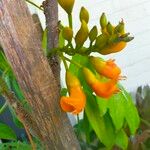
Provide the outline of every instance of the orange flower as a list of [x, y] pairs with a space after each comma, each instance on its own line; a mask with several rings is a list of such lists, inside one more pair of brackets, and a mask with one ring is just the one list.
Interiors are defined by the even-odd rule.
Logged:
[[105, 55], [118, 52], [122, 50], [126, 47], [127, 43], [123, 41], [122, 41], [118, 43], [116, 43], [111, 45], [106, 48], [99, 51], [100, 54]]
[[104, 76], [110, 79], [117, 79], [115, 80], [119, 79], [119, 75], [121, 74], [121, 69], [115, 64], [114, 60], [109, 59], [108, 61], [104, 61], [97, 57], [90, 57], [90, 60], [96, 70], [99, 74]]
[[86, 101], [86, 97], [83, 91], [79, 80], [78, 79], [78, 78], [68, 71], [66, 73], [66, 82], [69, 92], [69, 97], [62, 96], [60, 102], [61, 108], [66, 112], [72, 112], [73, 114], [77, 114], [81, 112], [85, 106]]
[[89, 69], [85, 68], [84, 67], [83, 72], [85, 76], [85, 78], [88, 84], [99, 97], [108, 98], [112, 96], [114, 94], [118, 93], [120, 91], [118, 87], [117, 86], [117, 80], [110, 80], [106, 82], [99, 81], [95, 76]]

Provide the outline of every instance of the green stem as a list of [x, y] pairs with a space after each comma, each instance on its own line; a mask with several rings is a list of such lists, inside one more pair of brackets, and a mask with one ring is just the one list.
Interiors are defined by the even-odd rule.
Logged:
[[92, 47], [93, 42], [91, 40], [90, 42], [89, 49], [93, 48]]
[[60, 56], [64, 64], [66, 70], [68, 70], [68, 66], [64, 56], [61, 52], [61, 55]]
[[77, 114], [77, 123], [79, 124], [80, 121], [79, 114]]
[[61, 51], [61, 48], [57, 47], [59, 48], [52, 48], [48, 50], [47, 50], [46, 54], [47, 52], [46, 56], [49, 57], [50, 57], [55, 54], [59, 51]]
[[0, 109], [0, 114], [2, 114], [4, 112], [8, 105], [6, 101], [5, 103]]
[[72, 21], [72, 14], [68, 14], [69, 27], [72, 29], [73, 28]]
[[69, 59], [70, 58], [64, 57], [65, 59], [66, 60], [80, 68], [84, 67], [83, 66], [74, 61]]
[[71, 42], [68, 42], [68, 44], [71, 48], [72, 49], [74, 50], [73, 46]]
[[44, 10], [39, 6], [33, 2], [29, 0], [26, 0], [26, 2], [27, 2], [34, 6], [42, 11]]
[[148, 121], [141, 118], [141, 122], [145, 124], [146, 126], [150, 127], [150, 123]]

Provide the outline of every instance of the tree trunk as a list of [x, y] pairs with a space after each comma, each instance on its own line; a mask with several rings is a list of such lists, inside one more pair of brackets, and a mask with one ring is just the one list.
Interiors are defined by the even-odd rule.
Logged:
[[72, 128], [70, 124], [66, 114], [61, 111], [59, 104], [59, 90], [57, 82], [53, 73], [46, 58], [42, 52], [41, 46], [41, 42], [38, 34], [33, 22], [32, 18], [24, 1], [25, 0], [0, 0], [0, 42], [9, 61], [10, 62], [21, 88], [24, 94], [26, 99], [32, 108], [32, 113], [30, 114], [34, 120], [36, 124], [29, 123], [34, 131], [36, 135], [40, 135], [39, 137], [44, 144], [48, 150], [63, 150], [80, 149]]

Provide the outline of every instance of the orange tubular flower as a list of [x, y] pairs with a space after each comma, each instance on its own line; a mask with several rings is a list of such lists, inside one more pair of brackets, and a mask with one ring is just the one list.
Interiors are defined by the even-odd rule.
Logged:
[[127, 43], [123, 41], [120, 42], [115, 44], [113, 44], [109, 46], [105, 49], [99, 51], [100, 54], [104, 55], [108, 55], [109, 54], [118, 52], [122, 50], [126, 47]]
[[61, 108], [66, 112], [72, 112], [73, 114], [77, 114], [81, 112], [85, 106], [86, 101], [86, 97], [83, 91], [79, 80], [78, 79], [78, 78], [68, 71], [66, 73], [66, 82], [69, 92], [69, 97], [62, 96], [60, 102]]
[[118, 76], [121, 74], [121, 69], [116, 65], [114, 61], [116, 60], [111, 60], [111, 59], [107, 61], [104, 61], [100, 59], [97, 57], [90, 57], [90, 60], [92, 64], [96, 70], [99, 74], [104, 76], [110, 79], [117, 79], [115, 80], [120, 79], [118, 78], [122, 76]]
[[95, 76], [89, 69], [85, 68], [84, 67], [83, 72], [85, 76], [85, 78], [88, 84], [99, 97], [108, 98], [112, 96], [114, 94], [118, 93], [120, 91], [119, 88], [118, 89], [116, 82], [117, 84], [117, 80], [110, 80], [106, 82], [102, 82], [98, 80]]

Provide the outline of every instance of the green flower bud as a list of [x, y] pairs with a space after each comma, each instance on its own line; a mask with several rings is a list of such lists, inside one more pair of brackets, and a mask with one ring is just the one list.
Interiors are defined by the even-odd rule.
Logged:
[[87, 40], [89, 32], [88, 27], [85, 21], [83, 20], [82, 19], [81, 26], [75, 37], [75, 39], [76, 47], [80, 47], [83, 46], [84, 42]]
[[129, 36], [131, 34], [129, 33], [124, 33], [126, 34], [122, 34], [120, 37], [120, 38], [124, 38]]
[[74, 5], [74, 1], [76, 0], [58, 0], [58, 2], [63, 9], [70, 15], [72, 12], [73, 7]]
[[125, 26], [123, 21], [122, 21], [120, 22], [119, 23], [115, 28], [114, 31], [116, 33], [124, 34], [125, 33], [124, 29], [124, 25]]
[[100, 24], [102, 29], [104, 29], [107, 25], [107, 19], [105, 13], [102, 13], [101, 17], [100, 18]]
[[107, 35], [103, 34], [102, 34], [100, 35], [96, 38], [96, 40], [95, 47], [99, 49], [101, 49], [105, 47], [107, 43], [108, 39]]
[[112, 35], [114, 31], [114, 27], [112, 26], [110, 22], [109, 21], [106, 27], [107, 28], [107, 32], [111, 35]]
[[91, 30], [89, 34], [89, 38], [92, 43], [96, 38], [98, 33], [97, 27], [95, 25]]
[[120, 39], [117, 34], [114, 34], [110, 36], [108, 42], [109, 45], [119, 42], [120, 42]]
[[80, 11], [80, 21], [84, 20], [87, 24], [89, 21], [89, 14], [86, 8], [82, 7]]
[[73, 32], [71, 28], [69, 27], [65, 27], [64, 29], [63, 27], [62, 34], [63, 38], [68, 41], [71, 41], [73, 36]]
[[121, 41], [128, 42], [129, 42], [135, 38], [133, 37], [126, 37], [122, 39], [121, 40]]

